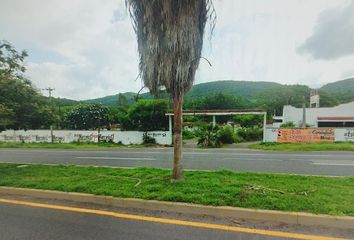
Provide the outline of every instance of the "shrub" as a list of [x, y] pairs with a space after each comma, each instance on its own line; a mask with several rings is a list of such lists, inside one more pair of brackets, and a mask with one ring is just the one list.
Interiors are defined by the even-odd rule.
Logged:
[[279, 126], [282, 128], [294, 128], [295, 126], [294, 122], [287, 122], [282, 124]]
[[241, 136], [240, 137], [238, 133], [235, 133], [234, 136], [234, 143], [235, 143], [245, 142], [245, 138], [244, 140]]
[[194, 138], [194, 134], [193, 131], [189, 130], [183, 129], [182, 133], [183, 139], [189, 140], [187, 139], [192, 139]]
[[237, 133], [239, 137], [243, 138], [246, 141], [254, 141], [261, 140], [263, 136], [263, 132], [262, 128], [257, 127], [253, 127], [251, 128], [242, 128], [238, 129]]
[[228, 126], [225, 126], [219, 130], [219, 133], [220, 141], [225, 144], [231, 144], [235, 142], [234, 140], [235, 138], [235, 134], [232, 127]]

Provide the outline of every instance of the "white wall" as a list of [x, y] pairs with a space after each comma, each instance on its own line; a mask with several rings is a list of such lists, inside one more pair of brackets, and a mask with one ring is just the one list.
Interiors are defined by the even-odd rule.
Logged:
[[[13, 130], [7, 130], [0, 133], [0, 141], [13, 142], [51, 142], [51, 134], [50, 130], [26, 130], [28, 131], [20, 130], [15, 131]], [[75, 141], [90, 142], [98, 142], [98, 131], [86, 131], [64, 130], [53, 130], [54, 142], [70, 143]], [[131, 131], [101, 131], [101, 140], [111, 140], [116, 143], [120, 142], [124, 144], [140, 144], [144, 141], [142, 139], [145, 132]], [[168, 145], [172, 144], [172, 137], [171, 132], [165, 131], [156, 131], [152, 132], [148, 132], [148, 135], [155, 138], [158, 144]]]
[[354, 143], [354, 128], [337, 128], [335, 131], [335, 140], [338, 141], [353, 141]]
[[[352, 103], [342, 104], [335, 107], [321, 108], [306, 108], [306, 123], [310, 125], [311, 126], [317, 127], [317, 118], [320, 117], [337, 117], [354, 116], [354, 102], [350, 102]], [[301, 108], [296, 108], [292, 106], [288, 105], [286, 105], [283, 109], [283, 119], [284, 117], [283, 123], [289, 122], [293, 122], [297, 125], [299, 126], [300, 125], [302, 121], [303, 113], [302, 114], [303, 109]]]
[[265, 136], [264, 141], [267, 142], [277, 142], [278, 130], [278, 128], [266, 128], [264, 132], [265, 134]]

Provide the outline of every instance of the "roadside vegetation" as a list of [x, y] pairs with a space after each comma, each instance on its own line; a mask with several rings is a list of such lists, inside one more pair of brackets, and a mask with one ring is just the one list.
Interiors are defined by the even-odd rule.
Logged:
[[272, 142], [268, 143], [263, 143], [251, 144], [248, 148], [255, 149], [267, 150], [278, 151], [354, 151], [354, 142], [345, 142], [323, 143], [279, 143]]
[[129, 169], [100, 167], [29, 165], [10, 164], [0, 163], [0, 186], [55, 190], [69, 192], [77, 192], [128, 198], [152, 199], [157, 200], [181, 202], [218, 206], [228, 206], [263, 209], [316, 213], [336, 215], [345, 215], [354, 216], [354, 177], [324, 177], [277, 174], [245, 173], [240, 173], [224, 170], [211, 172], [195, 171], [185, 171], [185, 182], [171, 183], [170, 170], [147, 168], [139, 168]]

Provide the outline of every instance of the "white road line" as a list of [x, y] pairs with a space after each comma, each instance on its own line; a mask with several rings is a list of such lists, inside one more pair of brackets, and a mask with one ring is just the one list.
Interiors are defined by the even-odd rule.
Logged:
[[313, 163], [313, 165], [317, 165], [330, 166], [354, 166], [354, 164], [348, 163]]
[[102, 159], [119, 160], [135, 160], [150, 161], [154, 161], [157, 159], [151, 158], [139, 158], [123, 157], [103, 157], [105, 156], [100, 157], [96, 156], [97, 157], [86, 156], [82, 156], [84, 157], [76, 157], [74, 158], [83, 159]]

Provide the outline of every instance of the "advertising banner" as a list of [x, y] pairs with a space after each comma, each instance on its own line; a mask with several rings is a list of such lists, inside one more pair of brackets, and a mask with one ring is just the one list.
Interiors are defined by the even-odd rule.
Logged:
[[278, 131], [277, 142], [284, 143], [288, 142], [289, 143], [294, 143], [299, 142], [297, 143], [316, 142], [334, 142], [335, 140], [335, 129], [333, 128], [306, 128], [302, 129], [300, 128], [288, 129], [284, 128], [284, 129], [280, 128]]

